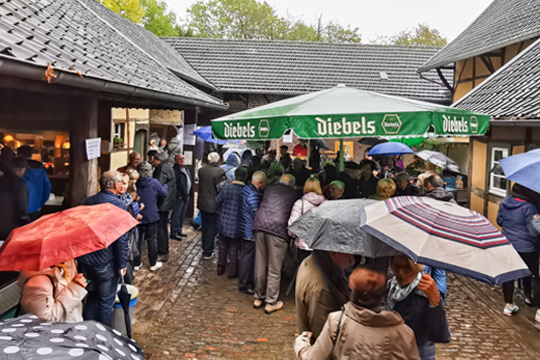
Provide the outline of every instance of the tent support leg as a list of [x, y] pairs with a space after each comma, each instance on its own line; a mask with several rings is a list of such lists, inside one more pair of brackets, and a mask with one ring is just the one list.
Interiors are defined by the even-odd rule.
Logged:
[[339, 160], [339, 168], [340, 172], [343, 171], [344, 171], [344, 152], [343, 154], [344, 148], [343, 143], [343, 139], [340, 139], [339, 148], [340, 157]]
[[310, 151], [311, 145], [310, 147], [311, 143], [310, 139], [308, 139], [307, 142], [307, 152], [306, 167], [311, 171], [310, 167], [309, 166], [310, 155], [311, 149]]

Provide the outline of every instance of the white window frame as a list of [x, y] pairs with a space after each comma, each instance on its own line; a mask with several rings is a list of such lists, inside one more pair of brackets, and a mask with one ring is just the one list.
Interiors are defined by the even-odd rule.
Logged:
[[[504, 178], [506, 177], [503, 175], [495, 174], [492, 172], [489, 173], [489, 183], [488, 185], [489, 193], [502, 197], [507, 196], [508, 189], [504, 189], [497, 187], [493, 186], [495, 177], [499, 177]], [[493, 169], [499, 162], [495, 160], [495, 152], [502, 151], [503, 155], [503, 159], [509, 156], [509, 148], [502, 146], [494, 146], [490, 148], [489, 169]], [[507, 179], [507, 185], [509, 182]]]

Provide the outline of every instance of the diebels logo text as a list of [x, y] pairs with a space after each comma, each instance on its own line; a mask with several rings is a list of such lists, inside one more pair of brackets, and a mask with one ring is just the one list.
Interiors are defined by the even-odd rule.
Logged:
[[478, 133], [478, 122], [476, 116], [471, 116], [469, 123], [462, 115], [462, 117], [443, 115], [443, 131], [447, 133], [462, 133], [466, 134], [469, 133], [469, 125], [471, 133]]
[[255, 126], [252, 126], [249, 121], [246, 125], [234, 124], [230, 124], [224, 123], [224, 134], [225, 138], [255, 138]]
[[317, 125], [317, 132], [319, 136], [332, 136], [355, 135], [363, 135], [374, 134], [376, 130], [374, 121], [366, 121], [365, 117], [361, 117], [361, 121], [349, 121], [344, 117], [339, 120], [334, 120], [331, 118], [323, 119], [319, 117], [316, 117]]

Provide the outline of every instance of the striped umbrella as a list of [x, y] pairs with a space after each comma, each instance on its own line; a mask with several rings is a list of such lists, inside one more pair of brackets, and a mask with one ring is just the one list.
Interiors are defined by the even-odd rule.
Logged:
[[450, 271], [493, 284], [499, 284], [503, 282], [531, 275], [526, 265], [506, 238], [484, 217], [478, 213], [453, 203], [444, 202], [425, 197], [414, 197], [404, 196], [389, 199], [360, 209], [366, 219], [362, 229], [399, 251], [407, 255], [417, 262]]

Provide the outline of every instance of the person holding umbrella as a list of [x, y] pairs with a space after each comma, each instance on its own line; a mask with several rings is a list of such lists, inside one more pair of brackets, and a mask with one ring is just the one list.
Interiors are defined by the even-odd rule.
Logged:
[[41, 320], [63, 322], [79, 322], [83, 321], [82, 311], [83, 307], [82, 301], [87, 294], [86, 288], [88, 283], [83, 274], [78, 273], [75, 261], [72, 259], [62, 263], [58, 264], [42, 271], [21, 271], [18, 280], [19, 285], [22, 289], [22, 293], [20, 302], [21, 310], [25, 313], [29, 313], [38, 316]]
[[[523, 278], [523, 284], [525, 296], [525, 303], [530, 306], [534, 306], [538, 309], [540, 308], [540, 284], [539, 271], [538, 234], [531, 225], [537, 212], [536, 208], [525, 195], [528, 190], [517, 183], [513, 185], [511, 195], [504, 198], [500, 206], [497, 218], [498, 225], [502, 227], [502, 232], [510, 242], [527, 265], [532, 274], [532, 277]], [[514, 280], [503, 283], [503, 293], [506, 304], [502, 314], [507, 316], [511, 316], [519, 310], [518, 306], [514, 304], [513, 298], [514, 286]], [[536, 322], [540, 322], [540, 310], [537, 310], [535, 317]]]
[[[96, 320], [106, 325], [110, 325], [112, 320], [113, 308], [120, 276], [125, 274], [128, 258], [129, 239], [127, 233], [125, 233], [108, 247], [82, 256], [78, 258], [80, 266], [86, 276], [93, 284], [93, 289], [89, 291], [89, 295], [84, 313], [84, 318], [88, 320]], [[83, 205], [92, 205], [105, 203], [109, 203], [118, 207], [127, 212], [128, 207], [125, 203], [115, 195], [120, 194], [122, 187], [122, 180], [121, 173], [117, 171], [108, 171], [103, 173], [100, 179], [100, 184], [101, 190], [98, 194], [91, 196], [84, 200]]]
[[446, 343], [450, 341], [450, 333], [442, 298], [435, 281], [430, 275], [422, 273], [424, 266], [413, 262], [410, 258], [404, 255], [391, 257], [391, 268], [395, 276], [389, 281], [387, 297], [386, 309], [395, 311], [401, 315], [406, 323], [414, 332], [419, 353], [422, 360], [435, 360], [435, 343]]

